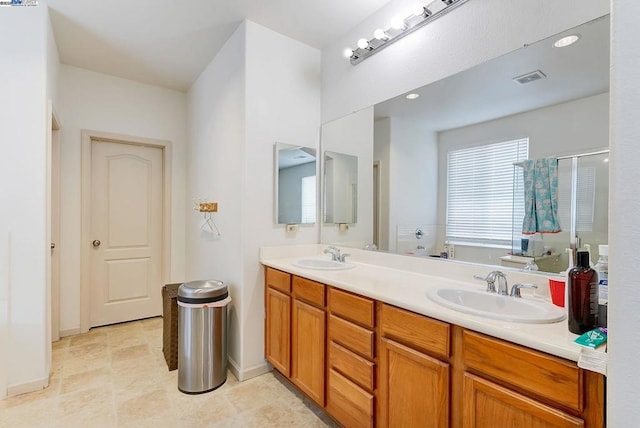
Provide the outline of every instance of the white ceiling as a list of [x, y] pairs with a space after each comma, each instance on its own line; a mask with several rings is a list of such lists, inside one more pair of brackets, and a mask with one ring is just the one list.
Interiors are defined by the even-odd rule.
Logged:
[[187, 91], [201, 72], [213, 58], [242, 20], [247, 19], [319, 49], [329, 44], [387, 3], [389, 0], [326, 0], [320, 1], [300, 0], [104, 0], [47, 0], [61, 62], [66, 64], [172, 89]]
[[[401, 117], [420, 121], [423, 129], [439, 131], [461, 127], [605, 92], [609, 89], [609, 17], [606, 16], [555, 36], [532, 44], [463, 72], [415, 90], [421, 97], [415, 100], [407, 100], [404, 94], [376, 105], [375, 117]], [[540, 69], [548, 77], [523, 85], [514, 82], [512, 78]], [[578, 42], [566, 48], [554, 48], [553, 42], [563, 36], [576, 33], [582, 35]]]

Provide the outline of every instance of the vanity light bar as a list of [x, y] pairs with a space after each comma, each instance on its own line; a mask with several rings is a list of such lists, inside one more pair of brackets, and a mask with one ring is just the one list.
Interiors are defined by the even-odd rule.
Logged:
[[355, 49], [347, 49], [345, 54], [349, 59], [352, 65], [355, 65], [409, 34], [444, 15], [469, 0], [435, 0], [425, 6], [421, 10], [416, 10], [404, 19], [394, 20], [391, 27], [384, 31], [380, 29], [376, 30], [372, 39], [359, 39]]

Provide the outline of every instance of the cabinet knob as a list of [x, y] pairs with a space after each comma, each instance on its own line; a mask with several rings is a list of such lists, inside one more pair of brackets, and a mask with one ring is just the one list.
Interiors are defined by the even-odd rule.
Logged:
[[92, 245], [97, 248], [98, 247], [101, 245], [101, 241], [99, 240], [93, 240]]

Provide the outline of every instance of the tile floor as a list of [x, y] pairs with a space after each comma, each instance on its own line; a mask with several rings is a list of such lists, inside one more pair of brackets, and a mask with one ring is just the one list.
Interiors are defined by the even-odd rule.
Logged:
[[155, 427], [315, 427], [336, 426], [333, 422], [272, 372], [241, 383], [229, 372], [226, 384], [209, 394], [187, 395], [177, 391], [177, 370], [169, 372], [162, 353], [162, 317], [144, 320], [92, 329], [89, 333], [65, 338], [53, 344], [52, 378], [49, 387], [41, 391], [0, 400], [0, 427]]

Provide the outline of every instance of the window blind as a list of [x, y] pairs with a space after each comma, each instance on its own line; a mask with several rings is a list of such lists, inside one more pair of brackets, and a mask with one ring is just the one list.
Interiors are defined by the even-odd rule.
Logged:
[[302, 178], [301, 183], [301, 223], [316, 223], [316, 175], [312, 176], [307, 176]]
[[448, 242], [511, 247], [513, 224], [521, 224], [524, 217], [524, 201], [522, 180], [515, 180], [514, 163], [528, 158], [528, 138], [452, 150], [447, 153], [447, 195], [446, 236]]

